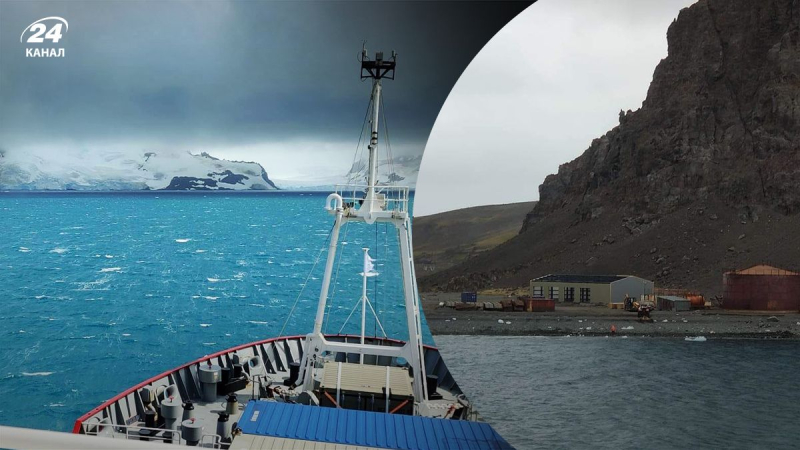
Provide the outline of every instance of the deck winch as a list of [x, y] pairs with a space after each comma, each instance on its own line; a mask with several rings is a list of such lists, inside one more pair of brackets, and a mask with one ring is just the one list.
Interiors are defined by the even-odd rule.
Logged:
[[189, 446], [197, 446], [202, 438], [204, 427], [203, 419], [190, 419], [182, 422], [181, 425], [181, 436]]
[[209, 362], [207, 365], [202, 365], [198, 368], [200, 383], [201, 381], [202, 395], [202, 399], [207, 402], [212, 402], [216, 400], [217, 396], [217, 385], [221, 380], [221, 369], [218, 365], [214, 365]]
[[177, 430], [178, 424], [182, 417], [184, 411], [181, 402], [173, 397], [171, 397], [161, 402], [161, 415], [164, 419], [164, 429]]

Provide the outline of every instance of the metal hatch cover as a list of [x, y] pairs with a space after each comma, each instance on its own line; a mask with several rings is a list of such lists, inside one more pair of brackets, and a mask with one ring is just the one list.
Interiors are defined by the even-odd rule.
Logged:
[[486, 423], [460, 420], [453, 420], [321, 407], [268, 401], [249, 401], [239, 421], [239, 426], [245, 434], [318, 442], [378, 448], [410, 450], [513, 450], [512, 446]]

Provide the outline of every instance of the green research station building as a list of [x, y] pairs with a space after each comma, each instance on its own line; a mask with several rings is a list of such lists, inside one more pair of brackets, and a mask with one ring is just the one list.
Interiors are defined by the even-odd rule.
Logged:
[[530, 295], [534, 298], [545, 298], [567, 303], [622, 303], [626, 296], [637, 298], [644, 294], [653, 294], [654, 285], [652, 281], [629, 275], [555, 275], [551, 274], [534, 279], [530, 281]]

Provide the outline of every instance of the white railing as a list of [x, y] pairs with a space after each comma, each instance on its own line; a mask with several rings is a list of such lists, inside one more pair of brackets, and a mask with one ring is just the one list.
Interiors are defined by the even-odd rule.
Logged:
[[[161, 428], [155, 428], [142, 426], [135, 423], [130, 425], [112, 424], [107, 417], [94, 423], [86, 423], [82, 424], [85, 435], [90, 436], [98, 436], [104, 438], [111, 438], [124, 437], [125, 440], [143, 441], [155, 442], [163, 445], [176, 443], [180, 445], [187, 445], [185, 440], [182, 438], [180, 430], [172, 430]], [[214, 434], [203, 434], [198, 447], [213, 448], [217, 449], [221, 448], [221, 436]], [[142, 436], [137, 432], [140, 430], [146, 430], [152, 432], [147, 436]], [[110, 433], [103, 433], [102, 427], [106, 427], [111, 428]], [[90, 430], [90, 426], [94, 426], [94, 430]], [[210, 445], [205, 443], [208, 439]]]
[[[376, 198], [380, 201], [383, 210], [404, 213], [408, 212], [409, 194], [409, 188], [406, 186], [375, 186]], [[336, 185], [335, 192], [342, 198], [345, 209], [350, 208], [357, 211], [360, 207], [364, 200], [366, 195], [367, 185], [354, 185]]]

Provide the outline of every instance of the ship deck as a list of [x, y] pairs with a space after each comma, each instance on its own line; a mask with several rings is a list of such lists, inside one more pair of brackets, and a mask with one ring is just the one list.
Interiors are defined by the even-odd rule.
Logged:
[[[291, 436], [261, 436], [243, 433], [237, 429], [243, 428], [239, 422], [247, 405], [256, 402], [301, 403], [313, 405], [324, 405], [328, 400], [319, 401], [312, 393], [304, 393], [301, 388], [291, 388], [283, 383], [291, 374], [290, 368], [302, 359], [304, 336], [292, 336], [263, 340], [239, 346], [208, 355], [151, 378], [127, 389], [88, 412], [76, 421], [73, 433], [118, 439], [133, 439], [175, 444], [190, 445], [184, 428], [191, 426], [182, 423], [183, 414], [171, 425], [164, 420], [167, 402], [182, 404], [188, 400], [194, 405], [194, 420], [200, 429], [198, 446], [209, 448], [305, 448], [347, 449], [372, 447], [309, 439], [296, 439]], [[433, 376], [436, 384], [436, 395], [425, 402], [425, 408], [408, 410], [409, 406], [400, 400], [390, 399], [387, 394], [385, 403], [376, 402], [375, 395], [369, 401], [365, 398], [358, 409], [371, 409], [377, 413], [387, 414], [391, 404], [393, 413], [411, 412], [416, 415], [434, 418], [477, 420], [477, 414], [467, 402], [436, 348], [425, 345], [424, 354], [427, 375]], [[211, 400], [208, 393], [203, 394], [202, 372], [212, 366], [230, 371], [237, 362], [241, 363], [246, 379], [234, 387], [238, 405], [227, 418], [233, 433], [226, 440], [224, 427], [219, 429], [219, 413], [226, 410], [226, 393], [216, 393]], [[342, 370], [340, 366], [357, 367], [361, 355], [338, 353], [330, 356], [328, 364]], [[405, 365], [390, 357], [365, 355], [363, 365], [401, 368]], [[392, 339], [367, 337], [367, 343], [375, 345], [402, 346], [404, 342]], [[360, 342], [360, 336], [330, 335], [325, 338], [335, 342]], [[316, 391], [329, 398], [329, 407], [337, 409], [341, 406], [323, 390]], [[154, 410], [157, 421], [147, 424], [148, 410]], [[315, 376], [324, 388], [322, 368], [318, 368]], [[338, 401], [344, 402], [345, 395], [333, 390]], [[393, 396], [395, 388], [399, 394], [403, 394], [403, 389], [391, 387]], [[399, 386], [395, 380], [391, 386]], [[325, 410], [326, 406], [314, 406]]]

